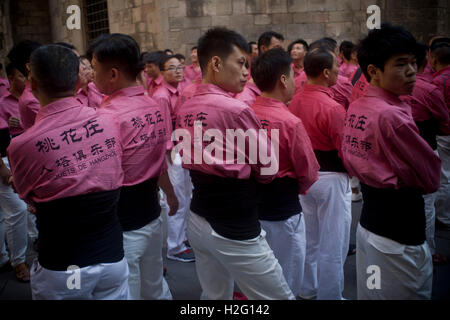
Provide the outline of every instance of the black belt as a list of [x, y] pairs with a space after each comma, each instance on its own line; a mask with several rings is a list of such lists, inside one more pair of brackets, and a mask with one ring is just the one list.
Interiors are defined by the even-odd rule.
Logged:
[[424, 206], [423, 191], [415, 188], [387, 189], [382, 189], [371, 187], [362, 183], [360, 184], [364, 202], [360, 222], [363, 227], [373, 233], [393, 240], [405, 245], [422, 245], [426, 240], [425, 232], [426, 222]]

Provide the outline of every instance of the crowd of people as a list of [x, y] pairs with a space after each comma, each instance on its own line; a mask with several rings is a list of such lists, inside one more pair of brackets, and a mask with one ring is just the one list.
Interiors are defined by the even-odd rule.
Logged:
[[[82, 56], [70, 43], [43, 44], [27, 40], [16, 44], [8, 53], [7, 79], [0, 80], [0, 268], [13, 268], [18, 281], [31, 282], [32, 299], [173, 299], [171, 290], [164, 276], [163, 247], [166, 240], [168, 259], [194, 263], [204, 299], [233, 300], [235, 282], [246, 299], [292, 300], [296, 299], [343, 300], [344, 264], [348, 254], [357, 253], [357, 299], [431, 299], [433, 263], [445, 263], [447, 258], [435, 251], [435, 221], [450, 228], [450, 131], [449, 112], [450, 38], [434, 35], [427, 45], [419, 43], [404, 27], [385, 24], [372, 31], [357, 44], [325, 37], [309, 44], [301, 38], [285, 46], [284, 35], [268, 30], [255, 42], [248, 42], [242, 35], [226, 28], [213, 28], [204, 33], [190, 52], [191, 65], [185, 66], [185, 57], [170, 50], [143, 53], [134, 38], [123, 34], [100, 35]], [[357, 227], [356, 248], [350, 248], [351, 201], [363, 201], [361, 217]], [[276, 172], [267, 171], [269, 164], [253, 154], [252, 138], [269, 153], [276, 163]], [[78, 270], [83, 285], [78, 289], [68, 288], [68, 270]], [[377, 265], [382, 275], [375, 287], [368, 286], [369, 268]], [[39, 256], [29, 268], [26, 263], [26, 250], [31, 240]], [[243, 133], [244, 148], [230, 149], [241, 136], [229, 137], [229, 129]], [[167, 215], [167, 239], [163, 238], [163, 215]], [[198, 161], [197, 152], [200, 146], [205, 161]], [[221, 161], [224, 150], [228, 161]]]

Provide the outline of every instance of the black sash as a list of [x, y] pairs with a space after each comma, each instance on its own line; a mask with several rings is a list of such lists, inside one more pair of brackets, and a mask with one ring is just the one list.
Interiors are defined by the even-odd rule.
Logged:
[[302, 209], [299, 201], [298, 188], [298, 181], [295, 179], [286, 177], [284, 178], [278, 178], [267, 184], [259, 184], [259, 192], [261, 199], [258, 207], [259, 219], [269, 221], [283, 221], [288, 219], [294, 215], [302, 213]]
[[429, 145], [433, 150], [437, 150], [437, 145], [436, 136], [438, 135], [439, 131], [438, 125], [437, 121], [433, 119], [432, 119], [427, 120], [419, 122], [415, 122], [419, 130], [421, 136]]
[[325, 172], [330, 172], [347, 173], [346, 169], [345, 168], [341, 159], [339, 158], [337, 150], [327, 151], [314, 150], [317, 160], [320, 166], [320, 170], [318, 171]]
[[364, 202], [360, 222], [363, 227], [371, 232], [383, 237], [385, 237], [405, 245], [422, 245], [426, 240], [425, 231], [425, 215], [423, 194], [422, 190], [413, 188], [389, 189], [380, 189], [371, 187], [361, 183], [361, 188]]
[[0, 155], [1, 157], [5, 157], [7, 156], [7, 152], [6, 152], [11, 140], [11, 139], [8, 127], [0, 130]]
[[260, 224], [258, 218], [257, 182], [252, 179], [241, 180], [243, 179], [225, 178], [205, 174], [198, 171], [190, 170], [190, 173], [194, 187], [193, 196], [190, 207], [191, 211], [201, 216], [207, 220], [218, 234], [224, 237], [235, 240], [247, 240], [255, 238], [259, 235], [261, 231]]
[[137, 185], [122, 187], [120, 199], [118, 207], [118, 215], [123, 231], [128, 231], [137, 230], [145, 226], [160, 216], [161, 209], [158, 196], [158, 178], [153, 178]]
[[124, 257], [122, 231], [117, 215], [117, 206], [121, 190], [114, 190], [65, 198], [43, 203], [36, 204], [37, 227], [39, 231], [38, 249], [39, 253], [38, 259], [40, 264], [47, 269], [59, 271], [66, 271], [68, 266], [75, 265], [81, 268], [92, 265], [103, 263], [113, 263], [121, 261]]

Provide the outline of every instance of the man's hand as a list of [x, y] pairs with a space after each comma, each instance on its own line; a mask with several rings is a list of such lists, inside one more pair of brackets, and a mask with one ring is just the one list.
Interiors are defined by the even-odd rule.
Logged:
[[178, 200], [176, 196], [167, 171], [166, 171], [159, 177], [158, 184], [166, 195], [167, 197], [167, 202], [169, 206], [170, 210], [168, 215], [171, 216], [175, 215], [178, 210], [179, 204]]
[[14, 117], [10, 117], [8, 121], [9, 126], [13, 128], [17, 128], [21, 127], [20, 120], [18, 118]]
[[28, 212], [32, 214], [36, 214], [36, 208], [32, 205], [28, 204], [27, 207]]
[[170, 216], [174, 216], [178, 210], [179, 204], [178, 200], [174, 193], [171, 195], [166, 195], [167, 197], [167, 202], [169, 206], [170, 209], [168, 215]]

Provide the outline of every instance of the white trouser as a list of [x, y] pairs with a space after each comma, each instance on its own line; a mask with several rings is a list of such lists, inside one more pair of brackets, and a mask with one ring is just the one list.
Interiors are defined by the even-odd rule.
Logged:
[[426, 221], [426, 240], [428, 244], [431, 254], [435, 254], [436, 247], [435, 242], [435, 216], [436, 218], [435, 211], [435, 202], [437, 193], [438, 192], [426, 195], [423, 196], [424, 200], [424, 204]]
[[444, 224], [448, 227], [450, 227], [450, 136], [437, 136], [438, 152], [442, 163], [441, 172], [441, 185], [439, 190], [438, 190], [435, 204], [436, 208], [436, 217], [440, 222]]
[[135, 300], [145, 299], [148, 300], [171, 300], [172, 296], [167, 283], [163, 276], [162, 241], [162, 218], [160, 217], [140, 229], [129, 231], [123, 233], [123, 240], [125, 256], [128, 263], [129, 273], [128, 282], [130, 290], [130, 299]]
[[379, 236], [358, 225], [356, 237], [357, 245], [356, 262], [357, 260], [357, 292], [358, 300], [401, 300], [424, 299], [431, 299], [433, 266], [430, 252], [427, 243], [416, 246], [406, 246], [387, 238]]
[[[187, 218], [189, 214], [192, 191], [192, 184], [190, 178], [189, 171], [182, 168], [181, 156], [177, 154], [172, 164], [168, 163], [168, 172], [170, 180], [172, 184], [179, 203], [179, 207], [177, 213], [173, 216], [169, 216], [167, 220], [168, 227], [167, 248], [167, 255], [174, 255], [185, 251], [187, 248], [184, 242], [186, 239]], [[164, 213], [167, 214], [168, 210]], [[165, 208], [169, 208], [166, 205]]]
[[[5, 214], [5, 221], [6, 237], [11, 258], [11, 265], [14, 267], [26, 261], [26, 252], [28, 244], [28, 230], [30, 225], [31, 229], [36, 230], [35, 226], [33, 226], [32, 218], [29, 218], [29, 215], [26, 203], [20, 199], [11, 187], [0, 182], [0, 208]], [[3, 161], [9, 169], [8, 159], [4, 156]], [[33, 233], [37, 233], [37, 231], [33, 231]]]
[[306, 235], [304, 219], [301, 214], [297, 214], [286, 220], [282, 221], [268, 221], [260, 220], [261, 225], [266, 234], [266, 240], [278, 261], [283, 271], [283, 274], [294, 295], [298, 296], [300, 292], [300, 288], [303, 277], [306, 249]]
[[251, 300], [280, 300], [295, 299], [283, 275], [282, 269], [265, 239], [264, 229], [259, 236], [254, 239], [242, 241], [228, 239], [217, 234], [205, 219], [192, 212], [189, 218], [187, 232], [196, 257], [196, 267], [197, 275], [203, 291], [201, 298], [215, 300], [232, 300], [235, 280], [243, 294]]
[[6, 237], [5, 218], [5, 214], [1, 208], [0, 206], [0, 267], [4, 265], [5, 263], [9, 261], [9, 258], [8, 253], [6, 249], [6, 241], [5, 243]]
[[107, 264], [99, 264], [70, 271], [55, 271], [46, 269], [41, 266], [37, 260], [34, 261], [30, 274], [30, 282], [33, 300], [127, 300], [129, 296], [128, 281], [128, 266], [126, 260], [123, 258], [120, 262]]
[[321, 300], [341, 300], [344, 287], [344, 266], [349, 247], [350, 230], [352, 217], [351, 212], [351, 192], [348, 175], [343, 173], [319, 172], [319, 179], [313, 185], [306, 196], [301, 195], [300, 199], [305, 220], [306, 232], [306, 254], [304, 276], [300, 292], [301, 296], [306, 298], [316, 296]]

